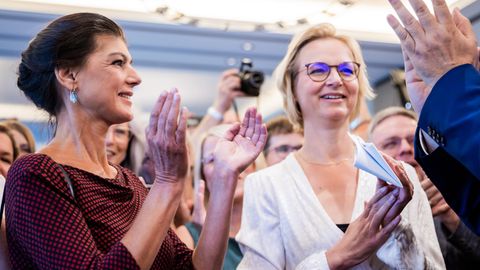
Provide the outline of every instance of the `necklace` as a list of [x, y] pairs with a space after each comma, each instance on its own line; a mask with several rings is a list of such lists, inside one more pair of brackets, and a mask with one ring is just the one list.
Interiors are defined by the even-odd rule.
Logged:
[[341, 159], [336, 161], [328, 162], [316, 162], [308, 160], [299, 152], [297, 152], [297, 156], [300, 157], [301, 160], [312, 165], [325, 166], [337, 166], [347, 161], [351, 161], [354, 159], [350, 157]]

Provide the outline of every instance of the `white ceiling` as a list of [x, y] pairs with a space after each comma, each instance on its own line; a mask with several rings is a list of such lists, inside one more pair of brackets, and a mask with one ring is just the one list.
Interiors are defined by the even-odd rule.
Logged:
[[[397, 39], [386, 22], [385, 16], [393, 11], [387, 0], [234, 0], [94, 0], [1, 0], [0, 8], [6, 8], [29, 11], [59, 13], [77, 12], [79, 9], [99, 11], [115, 18], [149, 22], [156, 22], [176, 24], [194, 24], [200, 27], [209, 27], [241, 31], [252, 31], [260, 29], [264, 31], [290, 33], [296, 32], [307, 25], [322, 22], [329, 22], [333, 24], [341, 31], [358, 39], [368, 41], [397, 42]], [[446, 0], [451, 8], [456, 7], [463, 8], [475, 0]]]

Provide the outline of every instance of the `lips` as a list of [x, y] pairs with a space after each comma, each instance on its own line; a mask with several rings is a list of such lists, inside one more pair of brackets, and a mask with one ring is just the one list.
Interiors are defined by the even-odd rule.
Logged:
[[132, 95], [133, 97], [133, 92], [121, 92], [117, 95], [123, 98], [130, 99], [131, 99]]
[[338, 99], [342, 99], [346, 98], [346, 96], [338, 93], [330, 93], [322, 95], [321, 94], [320, 98], [325, 99], [333, 100]]

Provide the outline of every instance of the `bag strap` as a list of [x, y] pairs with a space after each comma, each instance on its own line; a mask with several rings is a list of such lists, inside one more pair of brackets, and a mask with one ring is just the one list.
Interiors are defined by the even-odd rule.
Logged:
[[3, 219], [4, 208], [5, 202], [5, 188], [4, 186], [3, 193], [1, 202], [0, 211], [0, 227], [1, 227]]
[[62, 172], [64, 176], [64, 178], [67, 184], [71, 194], [74, 199], [75, 199], [75, 195], [72, 183], [70, 178], [68, 174], [65, 170], [62, 165], [58, 164], [58, 166]]

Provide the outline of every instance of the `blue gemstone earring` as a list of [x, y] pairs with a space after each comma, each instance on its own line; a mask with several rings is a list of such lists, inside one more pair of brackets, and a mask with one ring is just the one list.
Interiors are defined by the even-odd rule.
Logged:
[[76, 104], [78, 101], [78, 97], [76, 89], [72, 89], [70, 92], [69, 97], [70, 101], [74, 104]]

